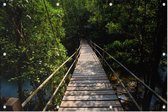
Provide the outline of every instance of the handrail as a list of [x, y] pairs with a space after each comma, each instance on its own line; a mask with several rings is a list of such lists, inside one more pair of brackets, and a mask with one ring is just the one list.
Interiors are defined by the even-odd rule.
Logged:
[[50, 98], [49, 100], [43, 109], [44, 112], [46, 110], [48, 106], [51, 102], [54, 97], [63, 83], [65, 79], [74, 65], [78, 58], [80, 54], [79, 52], [76, 58], [71, 65], [63, 78], [56, 89], [55, 90], [53, 94]]
[[117, 60], [106, 51], [96, 44], [94, 42], [90, 41], [92, 43], [97, 47], [104, 52], [111, 58], [115, 61], [121, 66], [129, 73], [137, 80], [141, 83], [142, 83], [143, 87], [144, 86], [150, 91], [159, 99], [165, 104], [167, 105], [167, 101], [162, 97], [159, 95], [152, 89], [140, 79], [133, 73], [127, 68]]
[[[138, 110], [142, 110], [142, 109], [136, 101], [127, 88], [124, 84], [122, 80], [115, 74], [114, 75], [121, 84], [123, 88], [124, 88], [131, 99], [134, 103], [138, 109]], [[115, 72], [111, 67], [109, 64], [104, 58], [101, 54], [96, 48], [92, 46], [94, 50], [98, 53], [105, 62], [112, 72], [115, 73]]]
[[80, 50], [80, 45], [79, 47], [69, 58], [65, 61], [55, 70], [54, 71], [48, 78], [44, 81], [43, 82], [37, 89], [33, 91], [31, 95], [21, 104], [23, 108], [30, 100], [31, 100], [34, 95], [36, 95], [39, 90], [43, 88], [41, 87], [45, 87], [43, 86], [46, 85], [47, 82], [53, 77], [55, 73], [61, 69], [72, 57]]

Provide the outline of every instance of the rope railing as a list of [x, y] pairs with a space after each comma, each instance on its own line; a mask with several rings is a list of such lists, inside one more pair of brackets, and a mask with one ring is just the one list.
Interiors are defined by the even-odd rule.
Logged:
[[45, 106], [43, 110], [43, 111], [47, 111], [46, 110], [48, 106], [52, 101], [52, 100], [60, 88], [67, 76], [72, 68], [75, 64], [78, 59], [78, 58], [80, 54], [78, 53], [77, 57], [76, 58], [71, 65], [66, 73], [61, 81], [58, 86], [55, 90], [53, 94], [50, 98], [46, 105]]
[[[102, 48], [96, 44], [94, 42], [90, 41], [91, 45], [93, 44], [94, 46], [91, 47], [94, 49], [96, 50], [94, 51], [98, 51], [96, 48], [96, 47], [100, 49], [102, 51], [104, 52], [102, 53], [105, 53], [111, 58], [118, 64], [122, 67], [130, 74], [138, 81], [146, 88], [156, 96], [156, 98], [157, 98], [165, 104], [167, 105], [167, 101], [161, 96], [158, 94], [146, 84], [139, 78], [127, 68], [112, 56], [106, 51]], [[114, 71], [109, 64], [108, 65], [106, 60], [105, 62], [110, 68], [113, 73]], [[136, 104], [137, 108], [141, 110], [135, 102], [134, 101], [132, 101]], [[100, 51], [98, 54], [100, 55]], [[118, 75], [117, 77], [119, 78]]]
[[65, 61], [55, 70], [54, 71], [49, 77], [45, 79], [41, 85], [35, 90], [34, 90], [30, 96], [21, 104], [24, 109], [25, 106], [33, 97], [34, 96], [38, 93], [38, 91], [42, 89], [46, 84], [55, 74], [57, 72], [70, 60], [73, 56], [75, 56], [76, 53], [79, 52], [80, 48], [80, 45], [79, 47], [69, 58]]
[[[138, 109], [139, 110], [143, 110], [141, 108], [136, 101], [127, 88], [124, 84], [122, 80], [116, 75], [114, 74], [114, 75], [120, 83], [122, 86], [126, 91], [129, 96], [134, 103]], [[115, 72], [110, 65], [101, 54], [96, 48], [92, 46], [93, 49], [97, 52], [107, 65], [113, 73], [115, 73]]]

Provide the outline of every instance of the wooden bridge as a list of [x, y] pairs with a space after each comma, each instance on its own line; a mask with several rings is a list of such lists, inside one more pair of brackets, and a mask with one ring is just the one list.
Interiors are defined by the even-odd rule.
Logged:
[[74, 71], [71, 79], [66, 91], [59, 109], [59, 111], [85, 111], [98, 111], [117, 110], [123, 110], [123, 109], [114, 90], [110, 83], [102, 66], [98, 58], [92, 49], [88, 44], [86, 41], [81, 41], [81, 47], [80, 54], [76, 67]]
[[[109, 76], [107, 77], [105, 72], [101, 64], [99, 59], [101, 59], [106, 66], [108, 67], [111, 72], [112, 75], [116, 77], [117, 81], [116, 85], [120, 85], [123, 89], [126, 92], [121, 94], [127, 94], [130, 104], [136, 108], [133, 109], [138, 110], [145, 110], [147, 109], [143, 107], [143, 103], [145, 99], [142, 100], [142, 102], [138, 102], [136, 98], [132, 94], [122, 80], [116, 75], [114, 70], [106, 60], [102, 54], [106, 55], [125, 70], [126, 71], [134, 78], [134, 80], [138, 82], [136, 86], [136, 91], [133, 93], [138, 93], [138, 88], [141, 83], [141, 89], [140, 89], [142, 92], [142, 85], [147, 91], [152, 93], [152, 95], [159, 101], [157, 106], [162, 107], [163, 105], [164, 109], [163, 110], [167, 109], [167, 101], [161, 96], [147, 85], [132, 72], [98, 45], [92, 42], [90, 42], [90, 46], [85, 40], [81, 40], [79, 48], [65, 61], [57, 68], [53, 71], [53, 73], [46, 78], [39, 86], [38, 88], [33, 91], [30, 95], [30, 96], [25, 99], [20, 106], [16, 105], [12, 102], [13, 107], [13, 108], [20, 107], [20, 109], [14, 109], [17, 110], [31, 110], [33, 109], [28, 107], [29, 103], [34, 96], [44, 87], [63, 66], [74, 57], [75, 57], [74, 61], [72, 63], [62, 79], [56, 87], [55, 91], [54, 91], [49, 100], [46, 104], [43, 109], [39, 109], [44, 111], [48, 110], [69, 111], [120, 111], [125, 110], [124, 105], [121, 101], [121, 98], [118, 97], [119, 92], [115, 90], [108, 79]], [[70, 73], [70, 71], [75, 67], [73, 74], [67, 87], [66, 86], [66, 91], [62, 99], [62, 101], [60, 105], [54, 106], [54, 108], [52, 109], [48, 107], [52, 104], [53, 100], [58, 93], [62, 85], [66, 85], [65, 81]], [[4, 105], [4, 107], [9, 107], [11, 106], [11, 102], [9, 99], [9, 102]], [[155, 109], [158, 110], [162, 110], [159, 108]], [[5, 108], [7, 110], [11, 110], [6, 108]], [[97, 56], [98, 54], [99, 58]]]

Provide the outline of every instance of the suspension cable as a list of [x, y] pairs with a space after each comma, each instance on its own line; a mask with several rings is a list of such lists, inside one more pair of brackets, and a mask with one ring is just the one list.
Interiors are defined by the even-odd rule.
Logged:
[[[142, 109], [136, 101], [127, 88], [124, 84], [122, 80], [115, 74], [114, 75], [118, 80], [121, 84], [123, 88], [124, 88], [131, 99], [134, 103], [138, 109], [138, 110], [142, 110]], [[92, 47], [101, 57], [105, 62], [112, 72], [115, 73], [115, 72], [109, 64], [104, 58], [101, 54], [96, 48], [92, 46]]]
[[97, 47], [104, 52], [111, 58], [121, 66], [129, 73], [137, 80], [141, 83], [142, 83], [143, 87], [144, 86], [149, 90], [159, 99], [165, 104], [167, 105], [167, 101], [162, 97], [159, 95], [152, 89], [140, 79], [133, 73], [127, 68], [117, 60], [106, 51], [99, 46], [93, 42], [91, 40], [91, 44], [92, 43]]

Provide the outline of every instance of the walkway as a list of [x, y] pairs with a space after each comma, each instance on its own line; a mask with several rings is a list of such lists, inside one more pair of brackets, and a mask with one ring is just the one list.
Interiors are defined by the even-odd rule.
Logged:
[[81, 41], [81, 45], [80, 56], [78, 60], [77, 64], [71, 79], [66, 91], [59, 109], [59, 111], [109, 111], [107, 110], [114, 111], [123, 110], [123, 109], [116, 95], [114, 90], [113, 90], [111, 85], [101, 64], [98, 58], [92, 49], [88, 44], [86, 41]]

